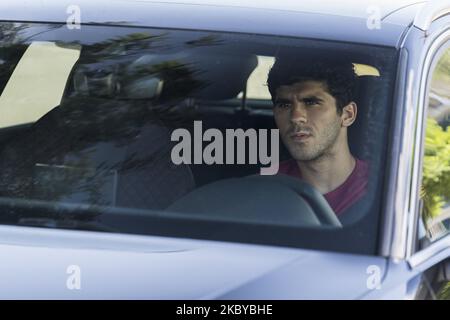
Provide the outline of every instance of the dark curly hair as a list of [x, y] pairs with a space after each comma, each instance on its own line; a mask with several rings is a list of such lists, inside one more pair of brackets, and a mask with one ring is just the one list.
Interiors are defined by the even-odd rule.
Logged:
[[355, 73], [353, 64], [349, 61], [341, 59], [311, 58], [307, 59], [300, 58], [296, 59], [282, 58], [277, 58], [275, 63], [268, 74], [268, 79], [267, 84], [274, 103], [277, 88], [284, 85], [291, 85], [295, 83], [309, 80], [325, 82], [328, 92], [336, 99], [337, 111], [340, 115], [344, 107], [353, 100], [354, 93], [357, 83], [357, 77]]

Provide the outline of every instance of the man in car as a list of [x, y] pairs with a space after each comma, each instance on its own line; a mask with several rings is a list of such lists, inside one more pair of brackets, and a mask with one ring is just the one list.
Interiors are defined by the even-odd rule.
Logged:
[[278, 58], [268, 75], [268, 86], [272, 97], [274, 117], [283, 142], [291, 155], [292, 159], [280, 163], [279, 173], [297, 177], [309, 183], [322, 193], [338, 217], [366, 193], [368, 181], [368, 164], [352, 155], [349, 148], [347, 133], [348, 127], [353, 124], [357, 116], [357, 106], [353, 99], [353, 92], [357, 79], [353, 64], [349, 62], [327, 59], [300, 59], [292, 60]]

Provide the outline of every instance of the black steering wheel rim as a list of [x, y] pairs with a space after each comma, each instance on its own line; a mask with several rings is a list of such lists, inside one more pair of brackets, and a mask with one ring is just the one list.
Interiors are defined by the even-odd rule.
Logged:
[[278, 183], [288, 187], [297, 193], [306, 200], [313, 210], [319, 220], [323, 225], [327, 225], [335, 227], [342, 227], [342, 225], [331, 207], [321, 193], [309, 184], [297, 178], [282, 174], [278, 174], [276, 175], [253, 175], [244, 178], [248, 179], [263, 180]]

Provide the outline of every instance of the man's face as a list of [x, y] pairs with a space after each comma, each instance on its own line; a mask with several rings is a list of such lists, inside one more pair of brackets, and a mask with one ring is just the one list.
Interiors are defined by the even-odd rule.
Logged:
[[342, 138], [341, 132], [342, 124], [342, 118], [337, 111], [335, 98], [328, 92], [325, 84], [319, 81], [303, 81], [291, 85], [279, 87], [276, 92], [276, 97], [274, 107], [274, 116], [283, 141], [293, 158], [298, 161], [308, 161], [315, 160], [332, 153]]

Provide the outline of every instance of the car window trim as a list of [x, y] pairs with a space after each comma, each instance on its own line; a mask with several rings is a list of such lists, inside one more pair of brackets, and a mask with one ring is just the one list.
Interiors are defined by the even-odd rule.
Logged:
[[450, 26], [438, 34], [434, 39], [427, 51], [424, 61], [420, 79], [419, 106], [418, 123], [415, 134], [416, 146], [413, 156], [415, 160], [413, 164], [411, 181], [415, 191], [411, 193], [411, 206], [408, 224], [407, 247], [406, 257], [410, 267], [415, 268], [422, 264], [434, 256], [438, 255], [442, 252], [450, 251], [450, 234], [447, 235], [437, 240], [427, 247], [423, 249], [414, 250], [417, 237], [417, 223], [420, 216], [420, 200], [418, 192], [422, 178], [422, 169], [426, 122], [425, 120], [428, 109], [427, 104], [429, 93], [427, 89], [432, 76], [431, 68], [441, 56], [443, 51], [450, 48]]
[[[401, 123], [404, 111], [399, 108], [394, 108], [391, 123], [391, 133], [393, 137], [398, 137], [391, 142], [388, 164], [389, 171], [384, 188], [386, 192], [383, 208], [383, 214], [381, 218], [381, 225], [379, 245], [379, 255], [387, 257], [392, 255], [392, 247], [395, 235], [394, 236], [395, 216], [396, 198], [399, 197], [398, 190], [396, 186], [397, 180], [405, 180], [398, 177], [399, 173], [399, 160], [401, 140], [400, 138], [403, 126], [395, 124]], [[408, 81], [408, 77], [403, 75], [407, 74], [409, 55], [407, 48], [403, 47], [399, 52], [395, 89], [395, 95], [393, 101], [393, 106], [403, 106], [407, 100], [406, 96], [402, 93], [406, 91]]]

